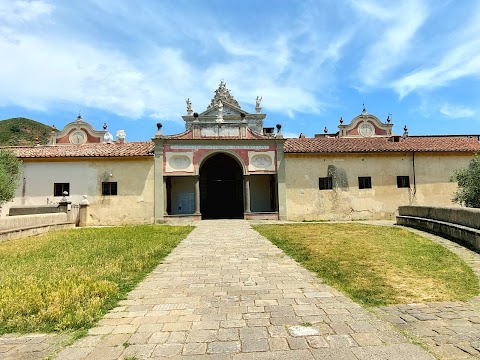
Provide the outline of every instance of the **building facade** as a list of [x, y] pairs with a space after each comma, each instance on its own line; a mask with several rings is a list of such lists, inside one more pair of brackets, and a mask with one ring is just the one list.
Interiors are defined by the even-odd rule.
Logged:
[[340, 220], [393, 218], [399, 205], [409, 204], [449, 206], [457, 185], [449, 181], [454, 169], [467, 167], [473, 155], [480, 151], [479, 136], [408, 136], [407, 129], [402, 136], [394, 136], [389, 118], [385, 123], [364, 110], [347, 125], [341, 120], [336, 134], [320, 134], [313, 138], [283, 139], [280, 124], [275, 128], [264, 127], [265, 114], [261, 113], [261, 98], [257, 97], [255, 114], [244, 111], [222, 81], [205, 112], [194, 113], [188, 99], [184, 133], [165, 136], [160, 123], [151, 141], [127, 143], [124, 131], [118, 131], [115, 142], [104, 124], [104, 131], [97, 131], [79, 117], [60, 131], [52, 130], [50, 145], [11, 148], [23, 162], [23, 177], [15, 199], [3, 208], [4, 215], [12, 205], [40, 205], [58, 201], [66, 190], [72, 203], [78, 203], [86, 194], [90, 203], [90, 225], [110, 225], [144, 223], [158, 223], [179, 218], [203, 219], [212, 218], [227, 218], [301, 220]]

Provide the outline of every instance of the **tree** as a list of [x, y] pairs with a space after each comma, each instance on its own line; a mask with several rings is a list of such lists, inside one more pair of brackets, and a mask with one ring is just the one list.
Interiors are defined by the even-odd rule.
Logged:
[[469, 164], [468, 168], [464, 169], [459, 169], [455, 171], [451, 179], [452, 181], [456, 181], [458, 184], [458, 188], [454, 196], [453, 201], [462, 205], [469, 207], [480, 208], [480, 156], [476, 154]]
[[20, 174], [20, 166], [21, 162], [17, 158], [14, 153], [4, 150], [0, 150], [0, 206], [14, 198], [17, 187]]

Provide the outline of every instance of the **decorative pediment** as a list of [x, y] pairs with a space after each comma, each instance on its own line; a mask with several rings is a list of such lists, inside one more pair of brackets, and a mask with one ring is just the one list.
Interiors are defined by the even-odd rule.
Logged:
[[84, 121], [80, 115], [79, 115], [76, 120], [66, 125], [62, 130], [57, 132], [53, 125], [49, 143], [51, 145], [80, 145], [88, 143], [103, 143], [106, 132], [106, 123], [104, 126], [104, 131], [97, 131], [88, 123]]
[[354, 118], [349, 124], [343, 125], [343, 120], [340, 120], [341, 124], [338, 126], [339, 130], [339, 137], [389, 137], [393, 135], [392, 129], [393, 125], [390, 121], [390, 117], [387, 118], [387, 123], [383, 123], [375, 116], [368, 113], [364, 107], [362, 113]]
[[193, 112], [192, 103], [189, 97], [186, 99], [187, 111], [187, 115], [181, 116], [185, 122], [185, 130], [196, 129], [193, 133], [193, 138], [222, 137], [235, 137], [246, 138], [249, 136], [247, 132], [257, 133], [259, 136], [263, 136], [263, 121], [267, 115], [261, 113], [261, 109], [260, 104], [262, 99], [259, 95], [255, 101], [256, 107], [256, 113], [252, 114], [242, 110], [240, 106], [226, 87], [224, 80], [221, 80], [220, 84], [213, 98], [207, 108], [204, 112]]
[[204, 112], [200, 114], [199, 113], [199, 117], [203, 117], [203, 116], [207, 117], [210, 116], [215, 117], [221, 114], [222, 113], [223, 117], [233, 116], [237, 117], [242, 115], [240, 114], [242, 114], [246, 115], [247, 113], [238, 108], [231, 106], [227, 104], [223, 104], [223, 110], [220, 110], [220, 107], [217, 105], [213, 107], [209, 108]]

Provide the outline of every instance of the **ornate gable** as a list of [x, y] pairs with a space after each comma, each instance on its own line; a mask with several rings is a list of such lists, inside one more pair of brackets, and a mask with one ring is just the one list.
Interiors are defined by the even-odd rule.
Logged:
[[341, 119], [341, 124], [338, 126], [339, 130], [339, 137], [353, 137], [357, 138], [378, 137], [389, 137], [393, 135], [392, 129], [393, 125], [390, 121], [390, 117], [387, 118], [387, 123], [382, 123], [377, 117], [369, 113], [368, 114], [364, 106], [362, 113], [353, 119], [349, 124], [343, 125], [343, 121]]
[[106, 130], [106, 124], [104, 124], [104, 131], [96, 131], [90, 124], [84, 121], [80, 115], [79, 115], [75, 121], [68, 123], [61, 131], [57, 132], [54, 125], [52, 129], [49, 142], [50, 145], [79, 145], [105, 142], [105, 135], [108, 134], [111, 139], [111, 135]]
[[200, 113], [193, 112], [190, 98], [186, 99], [187, 107], [187, 115], [182, 117], [184, 119], [187, 131], [195, 127], [194, 138], [201, 136], [202, 138], [215, 137], [247, 137], [246, 129], [261, 136], [263, 132], [263, 119], [267, 116], [260, 113], [261, 109], [260, 104], [261, 98], [257, 96], [256, 103], [256, 114], [251, 114], [241, 109], [239, 104], [232, 95], [229, 89], [227, 89], [225, 81], [221, 80], [220, 84], [206, 110]]

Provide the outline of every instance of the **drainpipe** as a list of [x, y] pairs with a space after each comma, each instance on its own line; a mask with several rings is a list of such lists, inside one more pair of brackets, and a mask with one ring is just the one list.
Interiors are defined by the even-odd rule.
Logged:
[[414, 189], [413, 194], [415, 197], [416, 191], [416, 182], [415, 165], [415, 153], [416, 152], [412, 151], [412, 158], [413, 174], [413, 181]]

